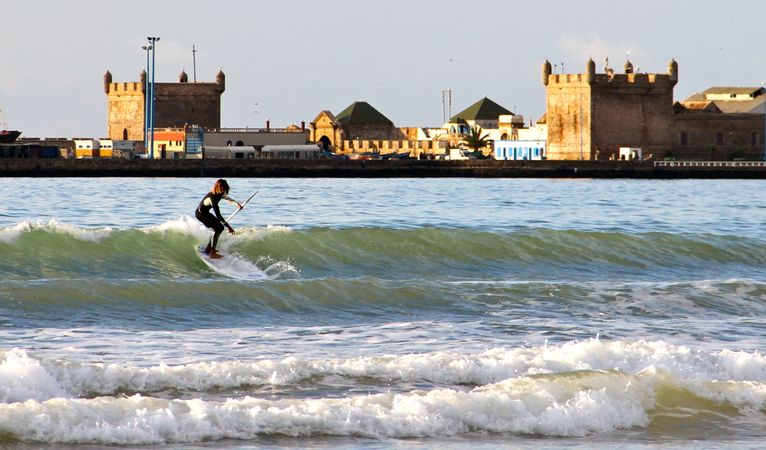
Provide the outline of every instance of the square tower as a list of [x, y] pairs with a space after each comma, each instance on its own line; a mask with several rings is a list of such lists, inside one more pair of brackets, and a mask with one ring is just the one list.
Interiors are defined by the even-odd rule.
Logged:
[[[189, 83], [185, 71], [180, 74], [178, 83], [155, 83], [155, 128], [181, 128], [187, 125], [196, 125], [209, 129], [220, 129], [220, 117], [221, 113], [220, 98], [225, 89], [225, 76], [221, 70], [217, 75], [215, 82], [199, 82]], [[146, 72], [141, 72], [140, 82], [126, 82], [118, 83], [112, 82], [112, 75], [108, 70], [104, 76], [104, 89], [107, 96], [108, 122], [108, 135], [110, 139], [144, 141], [146, 104]]]
[[582, 159], [587, 160], [616, 158], [620, 147], [639, 147], [646, 154], [665, 152], [672, 145], [674, 128], [673, 89], [677, 81], [677, 65], [674, 60], [669, 64], [669, 74], [646, 74], [634, 73], [631, 62], [625, 62], [625, 74], [615, 74], [608, 67], [603, 74], [596, 74], [595, 65], [592, 59], [587, 62], [585, 72], [576, 74], [552, 74], [550, 62], [546, 61], [543, 66], [543, 83], [546, 87], [548, 136], [547, 154], [549, 159], [577, 160]]

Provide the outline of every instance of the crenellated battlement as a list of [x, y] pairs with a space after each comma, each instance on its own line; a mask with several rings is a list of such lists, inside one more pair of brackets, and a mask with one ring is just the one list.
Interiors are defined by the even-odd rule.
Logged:
[[144, 89], [142, 83], [138, 82], [113, 82], [107, 84], [108, 93], [143, 93]]
[[583, 84], [605, 86], [624, 87], [628, 87], [636, 85], [648, 85], [652, 84], [656, 85], [671, 86], [675, 84], [670, 74], [646, 73], [620, 74], [594, 74], [593, 79], [588, 81], [586, 74], [580, 73], [575, 74], [552, 74], [548, 76], [548, 86], [560, 86], [572, 84], [575, 85]]
[[625, 64], [625, 74], [616, 74], [612, 69], [605, 67], [605, 73], [596, 73], [595, 64], [591, 58], [586, 64], [586, 69], [584, 73], [555, 74], [551, 73], [551, 64], [547, 61], [543, 64], [542, 71], [543, 84], [547, 86], [554, 85], [561, 87], [572, 84], [577, 85], [585, 84], [603, 86], [626, 87], [649, 85], [666, 86], [674, 86], [678, 80], [678, 66], [674, 59], [669, 63], [667, 73], [633, 73], [633, 64], [627, 60]]

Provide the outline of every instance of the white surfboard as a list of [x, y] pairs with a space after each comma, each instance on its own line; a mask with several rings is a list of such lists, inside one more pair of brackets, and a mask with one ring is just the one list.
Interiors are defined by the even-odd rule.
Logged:
[[[204, 252], [205, 246], [200, 246], [195, 248], [198, 255], [207, 266], [217, 273], [227, 277], [241, 280], [256, 281], [269, 279], [268, 275], [253, 263], [236, 255], [230, 254], [225, 254], [222, 258], [212, 259]], [[218, 253], [224, 254], [219, 251]]]

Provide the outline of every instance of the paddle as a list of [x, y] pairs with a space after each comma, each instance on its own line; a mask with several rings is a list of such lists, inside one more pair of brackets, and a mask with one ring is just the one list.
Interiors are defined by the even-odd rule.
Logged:
[[243, 203], [241, 208], [239, 208], [232, 213], [226, 220], [227, 223], [240, 211], [246, 206], [249, 202], [259, 191], [256, 191]]

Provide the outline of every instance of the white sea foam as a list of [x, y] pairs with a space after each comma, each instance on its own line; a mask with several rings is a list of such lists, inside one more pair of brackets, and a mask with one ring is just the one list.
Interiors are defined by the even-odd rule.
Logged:
[[0, 362], [0, 401], [4, 403], [21, 401], [29, 399], [47, 399], [66, 395], [65, 391], [61, 388], [59, 382], [42, 366], [38, 360], [29, 357], [25, 351], [16, 349], [5, 352], [0, 352], [1, 357]]
[[[168, 220], [160, 224], [147, 227], [140, 229], [147, 233], [163, 233], [173, 232], [193, 236], [200, 241], [206, 241], [210, 236], [212, 232], [195, 218], [187, 215], [182, 215], [175, 219]], [[227, 235], [220, 242], [222, 250], [248, 241], [263, 239], [273, 234], [291, 232], [290, 227], [282, 226], [269, 225], [265, 227], [236, 227], [234, 235]]]
[[[151, 367], [138, 367], [122, 364], [85, 364], [63, 360], [39, 360], [18, 349], [0, 353], [0, 374], [15, 382], [6, 384], [0, 401], [15, 401], [27, 399], [44, 400], [66, 393], [73, 397], [89, 394], [107, 395], [120, 391], [153, 392], [170, 388], [199, 391], [215, 388], [234, 388], [242, 386], [288, 385], [319, 376], [339, 376], [351, 378], [372, 378], [395, 382], [428, 382], [445, 385], [486, 385], [517, 377], [597, 370], [604, 370], [627, 374], [658, 373], [687, 385], [705, 396], [710, 382], [750, 383], [754, 386], [766, 386], [766, 357], [759, 353], [724, 351], [707, 353], [661, 342], [605, 342], [594, 339], [552, 346], [506, 349], [497, 348], [474, 354], [463, 354], [455, 352], [374, 356], [344, 359], [310, 359], [291, 357], [279, 360], [204, 362], [170, 366], [161, 363]], [[765, 401], [756, 396], [751, 403], [757, 404]]]
[[[556, 346], [489, 350], [475, 354], [440, 352], [417, 355], [395, 355], [359, 358], [315, 360], [296, 358], [242, 362], [235, 361], [142, 367], [120, 364], [84, 364], [63, 360], [39, 360], [18, 349], [0, 352], [0, 432], [28, 441], [113, 444], [137, 444], [249, 438], [265, 433], [299, 436], [320, 434], [377, 437], [447, 436], [470, 431], [536, 434], [550, 436], [579, 436], [648, 425], [661, 385], [737, 408], [741, 414], [760, 415], [766, 406], [766, 359], [759, 353], [725, 351], [704, 353], [662, 342], [604, 342], [595, 339]], [[428, 382], [455, 387], [363, 396], [278, 400], [241, 398], [224, 401], [170, 400], [148, 397], [153, 392], [169, 389], [204, 391], [256, 385], [291, 385], [315, 376], [370, 377], [395, 382]], [[117, 395], [124, 391], [144, 393], [126, 398]]]
[[11, 243], [16, 240], [25, 233], [37, 230], [41, 230], [53, 233], [57, 233], [66, 234], [80, 240], [92, 241], [96, 242], [108, 236], [113, 232], [113, 228], [109, 227], [87, 228], [59, 222], [55, 218], [47, 221], [41, 220], [26, 220], [10, 227], [0, 228], [0, 241]]
[[184, 234], [189, 234], [197, 236], [209, 235], [209, 232], [206, 232], [203, 224], [202, 224], [194, 218], [186, 215], [182, 215], [175, 219], [168, 220], [162, 223], [142, 228], [141, 230], [147, 233], [163, 233], [174, 232]]
[[[32, 220], [28, 219], [8, 227], [0, 228], [0, 242], [13, 242], [25, 233], [37, 230], [41, 230], [53, 233], [65, 234], [80, 240], [99, 241], [109, 236], [116, 230], [112, 227], [85, 227], [64, 223], [54, 219], [46, 220], [36, 219]], [[160, 224], [144, 227], [139, 230], [149, 233], [161, 233], [174, 232], [193, 236], [201, 240], [207, 239], [211, 232], [193, 217], [182, 215], [175, 219], [168, 220]], [[283, 233], [292, 231], [289, 227], [269, 225], [265, 227], [249, 227], [237, 228], [237, 234], [227, 237], [228, 241], [233, 245], [249, 240], [261, 239], [276, 233]]]
[[114, 444], [154, 444], [170, 442], [189, 442], [214, 439], [244, 439], [267, 433], [300, 436], [323, 434], [348, 436], [391, 437], [447, 436], [474, 430], [564, 436], [577, 436], [648, 424], [646, 412], [651, 406], [651, 393], [645, 383], [636, 382], [627, 376], [617, 378], [593, 373], [582, 385], [564, 385], [527, 378], [516, 379], [468, 391], [450, 389], [340, 398], [268, 400], [247, 397], [220, 402], [198, 400], [165, 400], [136, 395], [126, 398], [102, 397], [91, 399], [56, 398], [42, 402], [32, 401], [0, 405], [0, 432], [27, 441]]

